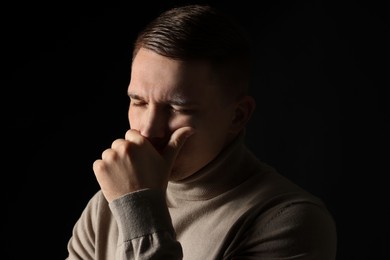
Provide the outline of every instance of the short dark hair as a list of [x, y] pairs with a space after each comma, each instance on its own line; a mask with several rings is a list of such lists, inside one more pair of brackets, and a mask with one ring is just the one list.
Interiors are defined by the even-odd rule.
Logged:
[[145, 48], [167, 57], [174, 59], [187, 61], [196, 60], [207, 61], [212, 65], [225, 88], [224, 91], [232, 93], [235, 96], [242, 96], [248, 92], [251, 67], [251, 45], [248, 33], [231, 17], [206, 4], [202, 5], [191, 4], [172, 8], [162, 13], [145, 27], [138, 35], [135, 42], [133, 53], [133, 58], [135, 57], [140, 48]]

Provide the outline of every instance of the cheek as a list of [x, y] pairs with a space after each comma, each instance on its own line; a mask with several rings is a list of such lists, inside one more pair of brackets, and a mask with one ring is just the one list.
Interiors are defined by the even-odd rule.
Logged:
[[181, 115], [177, 115], [179, 116], [172, 116], [169, 120], [168, 124], [170, 129], [173, 131], [182, 127], [188, 126], [192, 127], [196, 129], [196, 121], [193, 117], [189, 116]]

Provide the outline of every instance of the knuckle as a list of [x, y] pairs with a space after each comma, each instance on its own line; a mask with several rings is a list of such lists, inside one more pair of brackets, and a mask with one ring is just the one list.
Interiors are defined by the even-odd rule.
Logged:
[[95, 173], [96, 174], [103, 172], [107, 171], [106, 170], [106, 166], [104, 162], [104, 161], [99, 159], [99, 160], [94, 161], [93, 166], [92, 164], [93, 170]]
[[114, 161], [117, 160], [118, 156], [117, 152], [115, 150], [111, 149], [108, 149], [104, 150], [102, 154], [102, 158], [104, 161], [109, 163]]

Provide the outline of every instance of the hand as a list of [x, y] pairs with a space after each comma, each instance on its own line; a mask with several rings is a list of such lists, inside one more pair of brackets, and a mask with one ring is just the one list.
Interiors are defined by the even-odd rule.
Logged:
[[189, 127], [183, 127], [176, 130], [172, 135], [167, 145], [162, 154], [157, 151], [150, 142], [137, 131], [131, 129], [126, 132], [125, 139], [118, 139], [113, 142], [111, 148], [105, 150], [102, 154], [102, 159], [96, 160], [93, 164], [93, 170], [104, 195], [108, 202], [110, 202], [128, 193], [147, 188], [166, 189], [168, 182], [168, 178], [173, 166], [175, 160], [181, 148], [189, 136], [193, 134], [193, 129]]

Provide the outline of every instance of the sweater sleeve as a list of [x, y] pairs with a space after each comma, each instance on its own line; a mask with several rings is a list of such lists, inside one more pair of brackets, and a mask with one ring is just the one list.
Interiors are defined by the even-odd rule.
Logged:
[[128, 194], [110, 203], [109, 206], [116, 220], [120, 234], [120, 239], [117, 250], [117, 260], [134, 259], [183, 259], [181, 244], [176, 240], [175, 233], [166, 203], [163, 191], [148, 189], [143, 190]]

